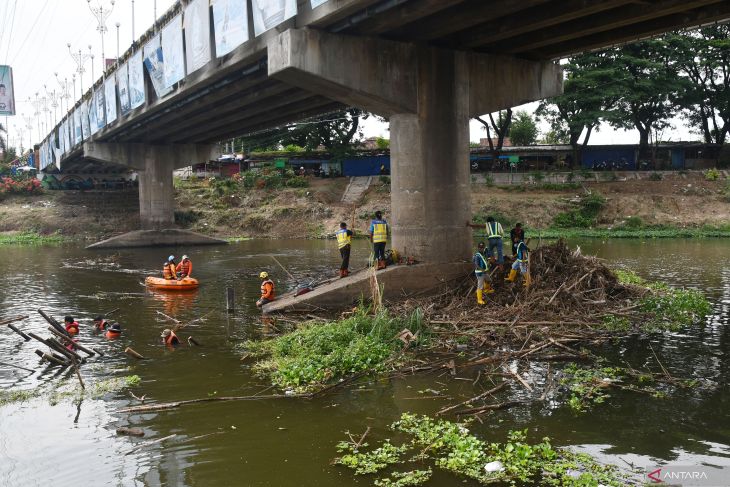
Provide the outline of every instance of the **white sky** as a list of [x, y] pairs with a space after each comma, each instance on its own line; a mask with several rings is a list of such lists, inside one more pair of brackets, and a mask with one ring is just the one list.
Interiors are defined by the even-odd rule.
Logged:
[[[43, 134], [39, 137], [37, 119], [33, 117], [30, 134], [22, 115], [32, 116], [34, 109], [29, 99], [43, 96], [47, 90], [59, 89], [54, 73], [70, 81], [77, 68], [68, 51], [67, 42], [76, 52], [80, 48], [86, 54], [90, 44], [94, 55], [94, 74], [98, 77], [101, 72], [101, 35], [96, 31], [97, 23], [89, 8], [87, 0], [0, 0], [0, 64], [10, 64], [14, 72], [16, 111], [17, 115], [0, 121], [8, 130], [10, 146], [17, 146], [22, 131], [24, 146], [28, 147], [29, 135], [36, 144], [49, 129], [41, 126]], [[105, 36], [105, 54], [108, 59], [116, 57], [116, 23], [120, 22], [119, 35], [119, 50], [122, 54], [132, 42], [132, 0], [117, 0], [106, 22], [108, 31]], [[153, 24], [155, 0], [136, 0], [134, 4], [135, 34], [137, 38]], [[634, 131], [616, 131], [608, 127], [603, 127], [592, 135], [590, 143], [638, 143], [638, 134]], [[688, 140], [694, 138], [681, 120], [674, 120], [675, 129], [664, 132], [664, 140]], [[390, 136], [386, 125], [370, 119], [363, 124], [365, 136]], [[470, 139], [475, 142], [486, 135], [479, 123], [472, 120], [470, 127]], [[163, 14], [175, 0], [156, 0], [158, 17]], [[91, 61], [89, 60], [82, 81], [87, 90], [91, 82]], [[40, 120], [53, 122], [53, 111], [40, 115]], [[92, 5], [110, 6], [110, 0], [92, 0]], [[538, 104], [532, 103], [519, 108], [532, 112]], [[81, 95], [80, 88], [82, 83], [76, 79], [76, 100]], [[62, 116], [59, 108], [58, 119]]]

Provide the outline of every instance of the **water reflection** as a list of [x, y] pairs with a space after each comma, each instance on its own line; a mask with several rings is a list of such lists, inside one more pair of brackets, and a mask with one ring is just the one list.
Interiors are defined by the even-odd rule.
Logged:
[[[82, 325], [80, 336], [84, 344], [101, 350], [106, 355], [92, 359], [80, 369], [87, 382], [138, 373], [144, 381], [134, 392], [160, 402], [227, 395], [251, 395], [266, 390], [269, 384], [253, 375], [248, 362], [241, 363], [236, 343], [271, 333], [278, 324], [262, 320], [254, 305], [259, 293], [258, 272], [268, 270], [280, 290], [294, 287], [298, 281], [331, 277], [340, 259], [332, 241], [275, 241], [248, 241], [225, 247], [190, 249], [145, 249], [91, 252], [72, 246], [30, 248], [0, 247], [0, 307], [6, 315], [29, 314], [19, 327], [46, 336], [46, 324], [35, 311], [40, 307], [57, 318], [72, 313]], [[328, 465], [345, 430], [360, 432], [370, 425], [373, 441], [391, 436], [386, 427], [404, 411], [431, 414], [450, 403], [448, 398], [467, 395], [474, 390], [471, 381], [454, 380], [437, 372], [389, 381], [383, 380], [310, 401], [234, 402], [191, 406], [144, 414], [121, 414], [114, 411], [139, 402], [124, 394], [110, 394], [106, 401], [86, 399], [78, 405], [66, 400], [50, 407], [47, 397], [0, 407], [0, 478], [9, 485], [34, 485], [51, 478], [60, 486], [92, 481], [93, 485], [356, 485], [350, 473]], [[653, 465], [657, 460], [727, 465], [730, 440], [728, 372], [730, 289], [730, 242], [722, 240], [577, 241], [585, 253], [595, 253], [613, 264], [630, 268], [645, 277], [703, 289], [713, 300], [713, 313], [704, 324], [674, 334], [607, 345], [600, 351], [620, 364], [623, 360], [635, 367], [658, 368], [648, 344], [674, 376], [699, 379], [700, 385], [661, 401], [623, 391], [592, 414], [577, 415], [567, 408], [549, 402], [516, 408], [490, 416], [477, 430], [490, 441], [502, 441], [507, 430], [529, 427], [532, 438], [550, 435], [558, 445], [576, 445], [607, 461]], [[65, 371], [37, 366], [36, 347], [3, 328], [0, 355], [18, 365], [38, 370], [33, 373], [0, 366], [0, 389], [49, 387], [75, 380]], [[184, 253], [191, 255], [201, 287], [197, 292], [178, 294], [149, 292], [141, 283], [146, 275], [159, 275], [159, 263], [168, 255]], [[206, 318], [181, 332], [182, 345], [172, 354], [161, 344], [160, 332], [171, 325], [158, 311], [186, 323], [205, 314]], [[122, 324], [122, 337], [111, 341], [91, 332], [91, 318], [118, 307], [112, 318]], [[143, 427], [147, 434], [141, 439], [115, 435], [117, 426]], [[365, 242], [355, 241], [353, 268], [370, 253]], [[235, 314], [225, 311], [225, 287], [235, 288]], [[543, 377], [546, 372], [540, 364], [520, 365], [521, 372]], [[140, 361], [123, 354], [128, 345], [149, 359]], [[141, 443], [175, 434], [170, 440], [136, 449]], [[185, 339], [192, 334], [203, 346], [190, 348]], [[454, 478], [436, 476], [433, 485], [452, 483]], [[515, 389], [508, 399], [523, 399], [525, 390]], [[292, 279], [272, 260], [271, 254], [293, 275]]]

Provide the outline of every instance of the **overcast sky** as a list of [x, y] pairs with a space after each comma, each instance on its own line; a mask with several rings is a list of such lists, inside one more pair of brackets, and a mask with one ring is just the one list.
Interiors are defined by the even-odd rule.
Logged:
[[[98, 24], [91, 12], [87, 0], [0, 0], [0, 63], [12, 66], [14, 73], [16, 108], [17, 115], [0, 121], [8, 129], [11, 146], [18, 145], [19, 131], [23, 132], [24, 147], [28, 146], [29, 134], [35, 143], [39, 142], [38, 124], [34, 116], [30, 134], [21, 115], [32, 115], [34, 111], [33, 104], [27, 100], [43, 96], [47, 90], [60, 89], [53, 73], [70, 81], [77, 68], [68, 51], [67, 44], [71, 43], [73, 50], [82, 49], [82, 53], [88, 53], [90, 44], [94, 55], [94, 74], [98, 77], [101, 72], [101, 36], [96, 29]], [[119, 50], [122, 54], [132, 42], [132, 0], [117, 0], [106, 22], [108, 30], [105, 36], [105, 54], [108, 59], [116, 57], [117, 44], [116, 23], [120, 23], [119, 34], [120, 42]], [[134, 4], [135, 36], [139, 37], [154, 22], [154, 0], [136, 0]], [[592, 136], [591, 143], [638, 143], [638, 134], [634, 131], [616, 131], [603, 126], [600, 131]], [[675, 141], [693, 138], [681, 120], [675, 120], [676, 129], [665, 133], [664, 138]], [[365, 136], [389, 136], [387, 126], [371, 119], [364, 124]], [[91, 82], [91, 61], [88, 60], [82, 82], [76, 79], [76, 100], [80, 95], [81, 84], [87, 90]], [[478, 122], [472, 121], [470, 139], [475, 142], [486, 135]], [[156, 0], [158, 17], [163, 14], [175, 0]], [[110, 7], [110, 0], [92, 0], [92, 4]], [[521, 108], [533, 111], [536, 106], [534, 102]], [[53, 112], [40, 117], [52, 122]], [[62, 116], [59, 108], [58, 119]]]

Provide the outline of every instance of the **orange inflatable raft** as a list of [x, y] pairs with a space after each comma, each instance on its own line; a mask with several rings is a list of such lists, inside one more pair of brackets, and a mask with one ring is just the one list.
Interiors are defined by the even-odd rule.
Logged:
[[149, 276], [145, 280], [146, 286], [153, 289], [172, 291], [184, 291], [197, 289], [199, 285], [199, 281], [196, 279], [187, 277], [180, 280], [167, 280], [163, 278]]

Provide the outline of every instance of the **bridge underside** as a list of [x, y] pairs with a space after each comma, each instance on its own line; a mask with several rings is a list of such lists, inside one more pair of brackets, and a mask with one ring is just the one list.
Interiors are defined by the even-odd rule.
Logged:
[[[180, 145], [201, 147], [236, 136], [248, 134], [347, 106], [357, 106], [391, 118], [393, 175], [393, 241], [396, 246], [429, 262], [468, 255], [470, 239], [463, 222], [471, 216], [468, 198], [468, 119], [477, 115], [558, 94], [561, 88], [559, 69], [550, 61], [576, 53], [671, 31], [730, 19], [730, 2], [722, 0], [351, 0], [331, 0], [311, 11], [308, 1], [299, 1], [299, 15], [187, 76], [168, 97], [157, 99], [148, 93], [147, 103], [94, 135], [92, 144], [138, 144], [165, 149], [167, 154]], [[168, 169], [180, 162], [161, 158], [157, 169], [146, 164], [144, 171], [158, 186], [171, 187], [172, 177]], [[64, 168], [87, 163], [89, 156], [79, 145], [63, 161]], [[152, 205], [166, 214], [152, 215], [147, 224], [157, 226], [171, 221], [173, 211], [166, 205]]]

